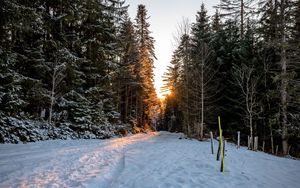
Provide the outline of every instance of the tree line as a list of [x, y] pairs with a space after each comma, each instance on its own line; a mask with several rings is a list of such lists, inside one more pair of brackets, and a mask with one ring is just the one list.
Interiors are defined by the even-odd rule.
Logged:
[[153, 84], [154, 41], [149, 30], [147, 11], [144, 5], [138, 5], [137, 15], [133, 23], [129, 17], [127, 10], [128, 6], [121, 0], [38, 0], [34, 1], [24, 0], [1, 0], [0, 5], [0, 113], [0, 118], [14, 117], [20, 119], [29, 119], [39, 121], [48, 121], [50, 126], [58, 126], [66, 122], [83, 126], [129, 123], [133, 122], [136, 126], [143, 127], [155, 121], [155, 112], [159, 109]]
[[300, 0], [221, 0], [213, 16], [208, 16], [204, 3], [197, 13], [195, 22], [189, 24], [186, 20], [180, 25], [177, 37], [177, 47], [173, 54], [171, 62], [164, 76], [164, 90], [169, 90], [170, 94], [166, 98], [166, 107], [162, 122], [161, 129], [172, 131], [183, 131], [187, 136], [202, 139], [209, 130], [217, 130], [217, 115], [221, 116], [225, 136], [236, 139], [236, 131], [241, 131], [241, 138], [245, 145], [248, 134], [252, 139], [258, 135], [260, 143], [264, 142], [268, 151], [274, 153], [274, 145], [281, 145], [281, 154], [285, 155], [289, 154], [298, 155], [300, 151], [300, 48]]

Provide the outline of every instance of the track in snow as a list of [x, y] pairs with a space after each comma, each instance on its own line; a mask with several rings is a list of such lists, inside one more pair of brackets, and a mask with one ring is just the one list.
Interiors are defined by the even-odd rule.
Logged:
[[219, 173], [220, 163], [215, 160], [216, 156], [211, 154], [209, 142], [200, 142], [195, 140], [177, 139], [182, 135], [163, 132], [158, 133], [140, 134], [122, 138], [117, 138], [106, 140], [84, 140], [48, 141], [35, 143], [14, 145], [12, 144], [0, 145], [0, 187], [77, 187], [118, 188], [165, 188], [170, 187], [174, 188], [217, 187], [298, 187], [300, 183], [300, 161], [276, 157], [260, 152], [247, 151], [245, 147], [237, 150], [233, 144], [228, 144], [225, 161], [225, 173]]

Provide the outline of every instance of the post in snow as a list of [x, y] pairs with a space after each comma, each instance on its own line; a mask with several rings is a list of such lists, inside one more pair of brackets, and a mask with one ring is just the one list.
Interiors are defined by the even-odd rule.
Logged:
[[258, 136], [255, 136], [254, 139], [254, 151], [257, 151], [258, 149]]
[[237, 134], [237, 147], [239, 150], [240, 146], [240, 131], [238, 131]]
[[220, 171], [223, 172], [224, 172], [224, 154], [223, 139], [221, 125], [220, 116], [218, 116], [219, 129], [220, 135], [220, 144], [219, 146], [221, 147], [219, 147], [221, 151], [221, 166]]
[[211, 150], [212, 154], [214, 154], [213, 143], [213, 135], [212, 131], [210, 131], [211, 145]]

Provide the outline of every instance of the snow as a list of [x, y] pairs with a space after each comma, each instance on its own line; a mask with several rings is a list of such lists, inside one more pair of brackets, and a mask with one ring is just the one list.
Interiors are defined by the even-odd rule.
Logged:
[[[200, 142], [196, 140], [178, 139], [183, 135], [164, 132], [132, 135], [127, 137], [104, 140], [63, 140], [47, 141], [25, 144], [8, 144], [0, 145], [0, 187], [97, 187], [103, 188], [107, 187], [118, 188], [158, 188], [173, 187], [183, 188], [206, 187], [270, 187], [274, 188], [281, 187], [298, 187], [300, 183], [300, 161], [291, 159], [273, 156], [265, 153], [250, 151], [243, 147], [238, 149], [232, 144], [226, 145], [225, 170], [224, 174], [220, 172], [220, 162], [216, 160], [216, 155], [211, 154], [209, 141]], [[218, 145], [215, 140], [214, 146]]]

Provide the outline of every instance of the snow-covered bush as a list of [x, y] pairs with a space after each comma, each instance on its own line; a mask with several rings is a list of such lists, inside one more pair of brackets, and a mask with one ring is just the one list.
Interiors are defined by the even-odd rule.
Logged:
[[4, 117], [2, 116], [0, 120], [0, 143], [17, 143], [24, 142], [22, 143], [40, 141], [44, 140], [65, 139], [103, 139], [112, 137], [118, 133], [117, 129], [123, 128], [127, 126], [116, 125], [112, 125], [108, 123], [98, 125], [92, 124], [81, 124], [63, 123], [59, 123], [55, 126], [52, 125], [46, 122], [37, 121], [29, 120], [23, 120], [11, 117]]

